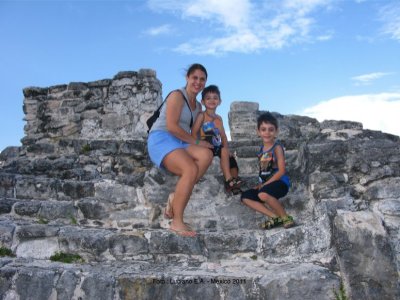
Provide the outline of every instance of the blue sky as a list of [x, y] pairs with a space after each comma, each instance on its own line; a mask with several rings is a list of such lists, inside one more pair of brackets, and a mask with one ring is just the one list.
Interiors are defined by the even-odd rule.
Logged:
[[260, 103], [260, 109], [289, 114], [309, 115], [318, 119], [352, 120], [362, 122], [364, 127], [400, 135], [400, 127], [396, 121], [400, 112], [400, 0], [196, 0], [69, 1], [0, 1], [0, 80], [1, 84], [0, 103], [0, 150], [12, 145], [19, 145], [23, 135], [23, 88], [30, 86], [45, 87], [72, 82], [88, 82], [112, 77], [120, 71], [134, 71], [144, 68], [154, 69], [162, 83], [164, 97], [170, 90], [184, 85], [185, 68], [195, 62], [203, 63], [209, 72], [208, 84], [216, 84], [220, 87], [223, 101], [219, 109], [227, 128], [230, 103], [234, 101], [252, 101]]

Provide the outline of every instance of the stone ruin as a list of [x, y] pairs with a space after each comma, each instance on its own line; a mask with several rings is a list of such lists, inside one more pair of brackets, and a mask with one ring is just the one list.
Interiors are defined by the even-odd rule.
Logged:
[[[298, 226], [288, 229], [278, 228], [267, 231], [258, 228], [263, 217], [242, 205], [239, 196], [225, 195], [217, 157], [202, 180], [197, 184], [185, 213], [185, 218], [199, 233], [196, 238], [180, 237], [166, 230], [168, 223], [161, 214], [176, 178], [152, 165], [148, 158], [146, 146], [147, 128], [145, 122], [161, 101], [161, 84], [152, 70], [118, 73], [114, 78], [86, 83], [73, 83], [45, 88], [31, 87], [24, 89], [25, 134], [21, 147], [8, 147], [0, 154], [0, 247], [11, 250], [13, 255], [0, 257], [0, 299], [319, 299], [334, 299], [342, 282], [346, 294], [352, 299], [399, 299], [400, 216], [400, 141], [398, 136], [363, 129], [360, 123], [340, 121], [319, 122], [312, 118], [274, 113], [280, 122], [280, 139], [286, 148], [287, 168], [293, 183], [290, 192], [282, 201], [289, 213], [295, 217]], [[237, 155], [241, 175], [251, 187], [256, 183], [257, 163], [255, 156], [260, 145], [255, 132], [255, 120], [260, 113], [258, 104], [251, 102], [232, 102], [229, 114], [229, 123], [232, 139], [229, 146]], [[68, 264], [49, 260], [56, 253], [78, 254], [84, 261]]]

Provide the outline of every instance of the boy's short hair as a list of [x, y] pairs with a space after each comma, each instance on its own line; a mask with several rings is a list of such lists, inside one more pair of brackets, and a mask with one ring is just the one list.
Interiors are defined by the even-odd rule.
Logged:
[[260, 115], [257, 120], [257, 129], [259, 129], [262, 123], [271, 124], [277, 129], [278, 129], [278, 122], [276, 118], [269, 112], [267, 112]]
[[203, 90], [201, 96], [202, 94], [202, 101], [205, 98], [206, 94], [211, 93], [216, 93], [220, 99], [221, 101], [220, 91], [218, 87], [219, 86], [214, 85], [210, 85], [206, 87]]

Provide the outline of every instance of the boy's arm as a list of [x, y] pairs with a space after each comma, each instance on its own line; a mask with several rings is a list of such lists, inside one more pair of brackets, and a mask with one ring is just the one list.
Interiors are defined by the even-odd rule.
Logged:
[[198, 139], [200, 134], [200, 129], [204, 119], [204, 113], [202, 112], [200, 112], [197, 117], [192, 127], [191, 132], [192, 137], [195, 137], [193, 138]]

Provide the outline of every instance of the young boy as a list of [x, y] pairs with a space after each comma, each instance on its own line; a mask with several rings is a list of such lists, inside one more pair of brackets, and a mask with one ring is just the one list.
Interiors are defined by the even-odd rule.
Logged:
[[222, 118], [216, 114], [216, 108], [220, 105], [221, 101], [219, 88], [215, 85], [211, 85], [202, 90], [202, 99], [201, 103], [205, 106], [205, 110], [199, 114], [192, 128], [192, 136], [196, 138], [200, 137], [203, 140], [207, 141], [215, 147], [212, 150], [215, 156], [220, 157], [220, 164], [225, 180], [225, 188], [228, 193], [231, 192], [237, 194], [241, 192], [240, 187], [242, 182], [238, 176], [238, 166], [234, 156], [230, 155], [227, 138], [224, 130]]
[[294, 226], [293, 217], [287, 214], [278, 199], [285, 196], [288, 192], [290, 185], [289, 177], [286, 175], [285, 164], [284, 150], [281, 144], [275, 140], [278, 132], [278, 124], [277, 120], [271, 113], [267, 112], [258, 117], [257, 124], [257, 132], [263, 143], [258, 154], [259, 164], [259, 185], [242, 193], [241, 199], [244, 204], [253, 209], [269, 217], [265, 222], [261, 224], [261, 228], [268, 229], [282, 225], [286, 228]]

